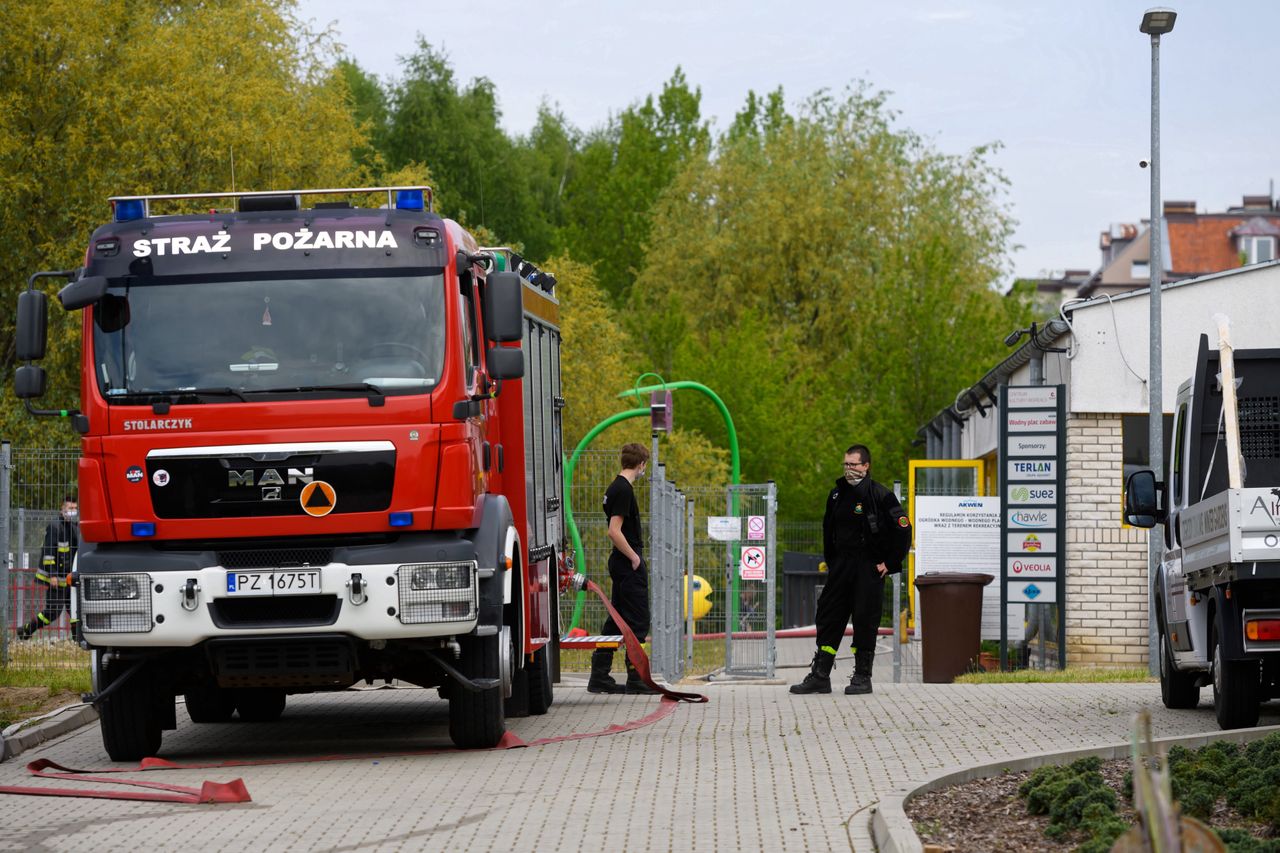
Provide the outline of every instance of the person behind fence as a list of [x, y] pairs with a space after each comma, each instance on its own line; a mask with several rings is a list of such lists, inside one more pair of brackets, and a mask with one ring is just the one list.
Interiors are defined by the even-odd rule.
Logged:
[[816, 605], [816, 649], [809, 673], [789, 691], [794, 694], [831, 693], [830, 675], [844, 630], [852, 616], [855, 669], [845, 695], [872, 693], [871, 679], [883, 603], [885, 575], [898, 573], [911, 544], [910, 522], [893, 492], [870, 478], [871, 453], [865, 445], [853, 444], [844, 454], [844, 473], [828, 496], [823, 521], [823, 551], [829, 574]]
[[[650, 611], [647, 566], [642, 555], [643, 547], [639, 511], [633, 488], [634, 482], [644, 475], [649, 453], [643, 445], [629, 442], [621, 448], [620, 457], [621, 470], [607, 489], [604, 498], [604, 511], [607, 521], [607, 535], [613, 546], [607, 564], [612, 586], [610, 601], [614, 608], [638, 639], [643, 642], [650, 629]], [[607, 693], [656, 694], [655, 690], [647, 686], [629, 660], [626, 664], [628, 676], [625, 685], [618, 684], [610, 674], [615, 648], [596, 648], [591, 657], [591, 672], [587, 688], [590, 693]], [[601, 635], [616, 635], [622, 632], [611, 615], [601, 629]]]
[[41, 565], [36, 574], [36, 580], [48, 586], [44, 604], [34, 618], [18, 629], [18, 638], [25, 640], [34, 635], [40, 629], [56, 623], [64, 611], [70, 611], [70, 575], [79, 543], [78, 518], [78, 504], [74, 495], [69, 494], [64, 497], [59, 518], [48, 524], [42, 547]]

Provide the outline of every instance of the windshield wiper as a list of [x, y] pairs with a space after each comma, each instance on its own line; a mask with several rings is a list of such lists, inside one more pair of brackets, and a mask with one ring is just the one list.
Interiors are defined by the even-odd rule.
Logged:
[[245, 389], [245, 394], [290, 393], [299, 393], [321, 391], [359, 391], [370, 392], [382, 397], [384, 393], [379, 386], [368, 382], [313, 385], [289, 386], [263, 389]]
[[189, 398], [194, 398], [198, 402], [198, 397], [232, 397], [244, 402], [245, 398], [242, 391], [226, 386], [206, 387], [170, 389], [153, 393], [158, 396], [168, 399], [172, 402], [177, 403]]

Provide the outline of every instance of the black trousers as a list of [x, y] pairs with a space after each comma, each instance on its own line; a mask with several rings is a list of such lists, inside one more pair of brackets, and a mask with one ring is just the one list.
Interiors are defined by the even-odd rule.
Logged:
[[67, 587], [50, 586], [47, 591], [45, 602], [42, 608], [32, 620], [27, 625], [28, 630], [32, 632], [57, 622], [64, 611], [70, 611], [70, 599], [71, 589]]
[[[640, 641], [644, 642], [649, 632], [651, 620], [649, 596], [647, 564], [642, 560], [639, 569], [633, 569], [629, 560], [616, 550], [609, 555], [608, 566], [612, 588], [610, 598], [611, 604]], [[610, 615], [605, 621], [601, 631], [602, 636], [621, 634], [621, 629]]]
[[881, 618], [883, 604], [884, 578], [880, 576], [875, 563], [862, 559], [854, 558], [839, 561], [830, 568], [827, 580], [817, 602], [815, 619], [817, 646], [838, 649], [846, 626], [852, 617], [854, 636], [851, 644], [853, 648], [873, 652]]

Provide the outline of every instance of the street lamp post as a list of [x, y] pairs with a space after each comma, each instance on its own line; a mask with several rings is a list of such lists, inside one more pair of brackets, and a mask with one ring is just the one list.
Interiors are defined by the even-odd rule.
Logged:
[[[1163, 479], [1163, 424], [1161, 324], [1162, 244], [1163, 231], [1160, 180], [1159, 56], [1160, 37], [1172, 31], [1178, 13], [1167, 8], [1152, 8], [1144, 13], [1140, 27], [1141, 32], [1151, 37], [1151, 111], [1149, 269], [1149, 374], [1148, 383], [1149, 405], [1149, 459], [1157, 481]], [[1152, 598], [1153, 586], [1149, 582], [1149, 668], [1154, 675], [1158, 670], [1158, 646], [1156, 634], [1155, 603]], [[1149, 539], [1149, 580], [1158, 574], [1162, 535], [1153, 527]]]

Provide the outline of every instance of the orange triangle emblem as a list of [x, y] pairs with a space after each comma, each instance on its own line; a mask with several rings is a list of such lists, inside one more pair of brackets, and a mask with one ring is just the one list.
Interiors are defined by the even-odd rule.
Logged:
[[314, 517], [321, 517], [330, 513], [336, 505], [336, 493], [333, 487], [325, 481], [315, 481], [304, 486], [300, 496], [300, 504], [305, 512]]

